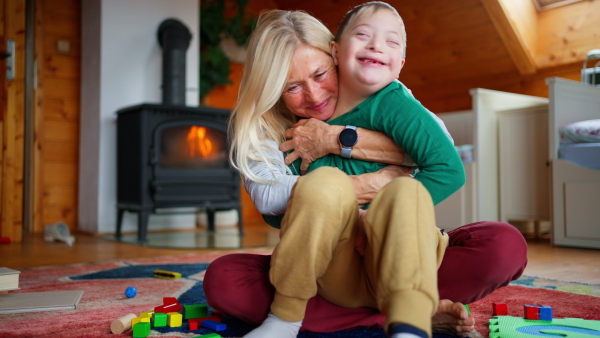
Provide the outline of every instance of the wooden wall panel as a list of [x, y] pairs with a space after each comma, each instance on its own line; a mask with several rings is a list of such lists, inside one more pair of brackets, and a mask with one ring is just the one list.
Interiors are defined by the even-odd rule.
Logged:
[[[0, 26], [2, 26], [2, 33], [0, 37], [1, 47], [4, 51], [7, 39], [15, 40], [16, 45], [14, 57], [16, 61], [15, 67], [16, 71], [14, 79], [9, 81], [3, 75], [0, 79], [2, 83], [0, 89], [3, 93], [0, 103], [2, 113], [2, 139], [1, 156], [2, 160], [0, 200], [0, 237], [8, 237], [17, 242], [21, 241], [23, 222], [23, 197], [24, 121], [25, 53], [25, 21], [26, 13], [25, 0], [2, 0], [0, 4], [2, 8], [0, 19]], [[0, 64], [5, 65], [4, 60]], [[0, 71], [5, 72], [4, 68]]]
[[[34, 231], [41, 232], [44, 226], [61, 221], [65, 222], [72, 230], [76, 230], [79, 147], [80, 49], [81, 44], [80, 31], [80, 0], [36, 0], [36, 11], [38, 26], [36, 33], [36, 40], [38, 68], [38, 89], [36, 93], [37, 143], [36, 167], [40, 172], [36, 175], [35, 190], [35, 198]], [[58, 41], [67, 43], [70, 49], [65, 52], [58, 49]]]

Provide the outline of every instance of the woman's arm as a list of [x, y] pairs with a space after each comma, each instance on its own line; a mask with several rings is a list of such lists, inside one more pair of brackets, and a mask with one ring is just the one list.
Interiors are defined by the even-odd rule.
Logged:
[[[288, 140], [280, 145], [280, 151], [287, 152], [293, 150], [293, 152], [287, 155], [284, 162], [289, 165], [299, 158], [303, 159], [300, 168], [301, 172], [305, 172], [313, 161], [328, 154], [340, 155], [340, 146], [338, 140], [339, 135], [345, 126], [330, 125], [317, 119], [312, 118], [308, 119], [300, 120], [294, 127], [287, 130], [285, 136]], [[411, 162], [406, 162], [405, 152], [390, 138], [383, 133], [362, 128], [357, 128], [357, 132], [359, 136], [357, 144], [352, 148], [352, 157], [361, 160], [399, 165], [415, 165]]]
[[[276, 151], [267, 151], [266, 155], [272, 164], [272, 171], [265, 162], [257, 161], [251, 161], [251, 170], [258, 176], [274, 181], [274, 184], [266, 184], [255, 182], [245, 177], [243, 179], [244, 185], [258, 211], [265, 215], [273, 215], [284, 214], [286, 209], [293, 185], [302, 177], [288, 174], [285, 167], [275, 164], [283, 162], [283, 153]], [[349, 176], [352, 180], [359, 204], [366, 204], [371, 202], [377, 192], [393, 179], [400, 176], [410, 176], [409, 169], [391, 165], [384, 168], [374, 173]], [[276, 144], [272, 141], [267, 142], [270, 143]]]

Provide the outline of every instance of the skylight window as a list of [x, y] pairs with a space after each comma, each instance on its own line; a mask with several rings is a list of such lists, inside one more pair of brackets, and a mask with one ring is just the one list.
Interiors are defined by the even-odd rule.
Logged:
[[549, 9], [574, 3], [579, 2], [585, 0], [533, 0], [534, 3], [538, 11]]

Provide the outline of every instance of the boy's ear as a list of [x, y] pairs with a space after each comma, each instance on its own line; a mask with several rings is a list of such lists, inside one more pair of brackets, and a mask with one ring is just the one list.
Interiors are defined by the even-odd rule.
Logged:
[[335, 41], [331, 41], [330, 44], [330, 48], [332, 57], [335, 65], [338, 66], [337, 51], [338, 53], [337, 46], [337, 45]]

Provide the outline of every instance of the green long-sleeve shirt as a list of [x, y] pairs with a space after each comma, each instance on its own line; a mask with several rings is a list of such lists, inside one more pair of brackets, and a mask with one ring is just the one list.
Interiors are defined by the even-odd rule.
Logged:
[[[454, 146], [442, 129], [427, 110], [408, 90], [400, 81], [395, 81], [386, 87], [368, 98], [351, 111], [328, 122], [332, 125], [351, 125], [383, 132], [394, 140], [413, 159], [419, 170], [415, 176], [427, 189], [432, 197], [434, 204], [438, 204], [459, 189], [465, 182], [465, 174], [462, 162]], [[355, 175], [374, 172], [388, 165], [388, 164], [343, 158], [337, 155], [329, 154], [317, 160], [310, 165], [308, 172], [320, 167], [327, 166], [337, 167], [349, 175]]]
[[[350, 125], [383, 132], [394, 140], [413, 160], [417, 165], [418, 170], [415, 176], [428, 190], [435, 204], [439, 203], [459, 189], [466, 181], [463, 164], [451, 140], [445, 133], [429, 112], [410, 92], [400, 81], [395, 81], [368, 98], [351, 111], [327, 122], [332, 125]], [[365, 161], [356, 159], [345, 159], [338, 155], [329, 154], [311, 163], [308, 172], [324, 166], [336, 167], [350, 175], [356, 175], [378, 171], [389, 164]], [[278, 228], [283, 215], [273, 216], [263, 215], [264, 220], [272, 226]], [[294, 173], [299, 175], [300, 159], [289, 166]]]

